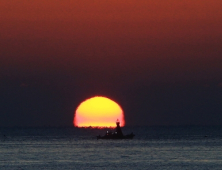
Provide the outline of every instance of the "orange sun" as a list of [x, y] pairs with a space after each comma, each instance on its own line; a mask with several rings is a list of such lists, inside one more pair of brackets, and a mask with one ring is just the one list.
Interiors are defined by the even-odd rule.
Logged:
[[90, 127], [88, 126], [95, 127], [115, 127], [116, 125], [116, 119], [120, 120], [120, 125], [122, 128], [125, 124], [124, 115], [123, 111], [119, 105], [117, 103], [110, 99], [105, 97], [97, 96], [88, 99], [82, 102], [77, 108], [74, 115], [74, 119], [73, 122], [74, 126], [79, 127]]

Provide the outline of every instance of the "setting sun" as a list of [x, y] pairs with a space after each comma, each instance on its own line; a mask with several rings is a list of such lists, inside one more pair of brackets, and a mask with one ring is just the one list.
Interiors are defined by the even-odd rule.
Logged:
[[74, 115], [74, 119], [73, 122], [74, 126], [79, 127], [90, 127], [88, 126], [95, 127], [114, 127], [116, 126], [116, 122], [117, 118], [121, 122], [120, 126], [122, 127], [125, 125], [124, 114], [122, 109], [117, 103], [110, 99], [105, 97], [97, 96], [88, 99], [82, 102], [77, 108]]

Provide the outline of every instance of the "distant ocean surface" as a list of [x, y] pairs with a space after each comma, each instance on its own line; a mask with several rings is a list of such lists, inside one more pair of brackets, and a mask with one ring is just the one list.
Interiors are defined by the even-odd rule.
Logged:
[[131, 140], [97, 140], [96, 135], [104, 135], [107, 129], [71, 128], [0, 128], [0, 170], [38, 170], [42, 169], [51, 170], [83, 170], [87, 169], [91, 170], [98, 169], [110, 170], [115, 169], [132, 169], [163, 170], [222, 170], [222, 127], [216, 127], [127, 127], [121, 128], [124, 134], [133, 132], [136, 136]]

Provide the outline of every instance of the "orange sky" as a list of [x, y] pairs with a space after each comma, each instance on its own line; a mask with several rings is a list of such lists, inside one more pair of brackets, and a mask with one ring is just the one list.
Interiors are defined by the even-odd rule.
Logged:
[[67, 1], [51, 0], [47, 1], [39, 0], [30, 1], [26, 0], [20, 1], [12, 0], [10, 1], [0, 0], [0, 20], [1, 24], [0, 31], [0, 41], [2, 49], [0, 55], [5, 57], [1, 58], [1, 68], [3, 72], [9, 68], [13, 68], [17, 70], [22, 70], [23, 73], [30, 72], [53, 70], [54, 71], [61, 69], [66, 72], [81, 71], [86, 68], [97, 74], [98, 70], [108, 70], [110, 74], [117, 74], [115, 72], [136, 74], [144, 72], [148, 68], [151, 74], [157, 69], [161, 72], [165, 70], [180, 71], [185, 71], [182, 65], [191, 63], [195, 66], [189, 65], [190, 73], [197, 69], [214, 69], [220, 67], [219, 63], [220, 57], [213, 54], [219, 50], [222, 39], [222, 9], [221, 11], [222, 2], [218, 0], [211, 1], [207, 0], [171, 0], [163, 1], [143, 0], [139, 1], [131, 0], [109, 0], [103, 1], [99, 0], [91, 1], [86, 0], [76, 1]]
[[148, 39], [153, 42], [166, 41], [177, 41], [181, 42], [185, 41], [200, 40], [216, 37], [221, 34], [221, 23], [222, 15], [221, 8], [222, 2], [218, 0], [211, 1], [207, 0], [183, 0], [179, 1], [175, 0], [160, 1], [144, 0], [139, 1], [131, 0], [124, 0], [120, 1], [114, 0], [103, 1], [99, 0], [91, 1], [58, 1], [53, 0], [45, 1], [41, 0], [29, 1], [28, 0], [18, 1], [14, 0], [8, 1], [1, 0], [0, 12], [1, 16], [1, 38], [7, 39], [11, 37], [15, 38], [60, 39], [75, 39], [72, 41], [98, 41], [117, 40], [120, 38], [125, 39], [125, 41], [143, 39], [142, 41], [146, 41], [144, 39]]
[[[153, 84], [158, 85], [164, 83], [169, 85], [187, 84], [197, 84], [203, 87], [208, 87], [213, 84], [217, 87], [221, 87], [222, 79], [222, 28], [222, 0], [216, 0], [62, 0], [0, 0], [0, 75], [1, 81], [0, 86], [7, 88], [2, 90], [6, 96], [2, 101], [7, 101], [5, 105], [11, 105], [7, 95], [21, 85], [24, 88], [31, 87], [32, 93], [46, 95], [38, 92], [52, 90], [48, 96], [57, 94], [64, 103], [72, 102], [73, 96], [78, 100], [77, 93], [84, 99], [92, 95], [104, 95], [110, 97], [108, 93], [116, 96], [125, 91], [126, 100], [131, 100], [131, 107], [134, 99], [141, 99], [140, 103], [149, 99], [137, 95], [143, 95]], [[33, 94], [29, 92], [23, 94], [17, 89], [19, 96], [28, 96]], [[158, 104], [153, 103], [153, 109], [160, 108]], [[196, 97], [191, 96], [187, 98], [187, 103]], [[160, 96], [165, 94], [157, 90]], [[9, 112], [1, 112], [6, 114], [6, 118]], [[24, 109], [27, 109], [24, 101]], [[147, 107], [146, 103], [141, 107]], [[154, 98], [159, 95], [153, 94]], [[61, 98], [65, 95], [70, 97]], [[136, 111], [139, 106], [135, 105]], [[198, 102], [194, 107], [199, 106]], [[11, 103], [20, 103], [15, 101]], [[49, 104], [50, 108], [54, 106]], [[219, 100], [219, 96], [215, 101]]]

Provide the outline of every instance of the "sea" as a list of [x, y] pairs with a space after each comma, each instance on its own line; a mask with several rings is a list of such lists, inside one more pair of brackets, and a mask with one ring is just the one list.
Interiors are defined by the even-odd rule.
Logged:
[[134, 139], [106, 140], [101, 139], [97, 140], [96, 136], [105, 134], [107, 130], [113, 130], [106, 128], [102, 129], [90, 128], [60, 127], [42, 127], [36, 128], [32, 127], [28, 128], [17, 127], [5, 128], [0, 128], [0, 170], [64, 170], [111, 170], [115, 169], [132, 170], [132, 169], [139, 170], [222, 170], [222, 126], [155, 126], [151, 127], [139, 126], [134, 127], [126, 127], [122, 128], [123, 133], [126, 134], [133, 132], [135, 135]]

